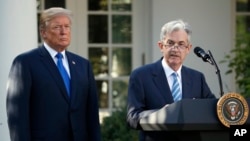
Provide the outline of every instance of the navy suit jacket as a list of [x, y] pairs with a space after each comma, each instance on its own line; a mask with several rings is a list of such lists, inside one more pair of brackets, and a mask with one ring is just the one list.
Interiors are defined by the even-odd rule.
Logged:
[[[154, 63], [146, 65], [134, 70], [130, 76], [128, 92], [127, 121], [129, 126], [135, 129], [141, 129], [139, 122], [141, 118], [146, 116], [158, 109], [163, 108], [166, 104], [170, 104], [174, 102], [165, 73], [163, 67], [161, 63], [162, 58]], [[190, 99], [197, 98], [195, 99], [206, 98], [215, 98], [214, 94], [210, 90], [207, 84], [204, 76], [202, 73], [184, 66], [183, 65], [181, 70], [182, 82], [182, 99]], [[160, 141], [161, 139], [166, 140], [167, 136], [168, 137], [166, 133], [152, 132], [148, 132], [140, 131], [140, 141], [150, 140], [155, 141]]]
[[100, 141], [101, 136], [100, 133], [100, 128], [98, 110], [98, 102], [95, 79], [89, 61], [75, 54], [66, 51], [66, 55], [68, 59], [71, 78], [71, 97], [69, 98], [62, 79], [56, 65], [47, 50], [42, 46], [17, 56], [13, 62], [9, 76], [7, 94], [7, 112], [9, 129], [10, 133], [11, 141]]

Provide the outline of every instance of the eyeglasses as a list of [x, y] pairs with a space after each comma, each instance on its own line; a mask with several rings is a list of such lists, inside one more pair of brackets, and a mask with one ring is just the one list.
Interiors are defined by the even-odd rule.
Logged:
[[177, 43], [177, 45], [175, 45], [176, 43], [174, 41], [168, 40], [166, 44], [163, 44], [164, 46], [170, 49], [176, 49], [174, 48], [178, 49], [183, 50], [187, 48], [188, 48], [188, 46], [185, 42], [181, 42]]

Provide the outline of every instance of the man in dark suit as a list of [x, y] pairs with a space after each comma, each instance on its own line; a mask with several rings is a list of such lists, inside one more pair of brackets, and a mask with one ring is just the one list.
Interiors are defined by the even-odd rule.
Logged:
[[[171, 21], [167, 23], [162, 27], [160, 37], [160, 41], [157, 43], [163, 56], [161, 59], [154, 63], [143, 66], [134, 70], [130, 76], [128, 94], [128, 101], [127, 122], [131, 128], [140, 130], [140, 141], [165, 141], [169, 139], [174, 141], [178, 141], [180, 138], [169, 132], [168, 133], [159, 131], [142, 131], [139, 122], [141, 118], [147, 116], [156, 110], [162, 108], [166, 105], [182, 99], [190, 99], [197, 98], [195, 99], [208, 98], [215, 98], [207, 84], [204, 75], [200, 72], [193, 69], [187, 67], [183, 65], [185, 58], [189, 53], [192, 47], [191, 40], [191, 30], [188, 24], [180, 20]], [[196, 139], [196, 137], [189, 139]]]
[[[40, 34], [44, 42], [42, 46], [17, 56], [14, 60], [9, 75], [7, 94], [7, 109], [8, 123], [11, 141], [101, 141], [99, 118], [97, 91], [95, 81], [90, 62], [82, 57], [65, 50], [69, 46], [71, 39], [71, 11], [61, 8], [51, 8], [41, 12], [40, 23]], [[64, 71], [62, 78], [61, 71]], [[61, 68], [58, 68], [59, 64]]]

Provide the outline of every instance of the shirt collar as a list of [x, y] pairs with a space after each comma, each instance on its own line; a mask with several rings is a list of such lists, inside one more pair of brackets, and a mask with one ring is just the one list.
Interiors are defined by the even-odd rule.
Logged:
[[[52, 48], [45, 42], [44, 41], [44, 45], [47, 50], [53, 59], [55, 57], [58, 52]], [[65, 50], [61, 52], [63, 56], [64, 59], [65, 57]]]
[[[173, 72], [174, 74], [175, 71], [171, 68], [169, 66], [166, 62], [164, 58], [163, 58], [161, 62], [166, 75], [168, 77], [172, 75]], [[181, 72], [182, 64], [180, 67], [176, 72], [178, 74], [179, 77], [181, 77]]]

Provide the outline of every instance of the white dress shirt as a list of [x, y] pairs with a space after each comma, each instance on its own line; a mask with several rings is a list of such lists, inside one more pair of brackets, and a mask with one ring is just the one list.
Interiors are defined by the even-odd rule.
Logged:
[[[163, 58], [161, 62], [162, 62], [162, 64], [165, 74], [166, 75], [170, 90], [172, 90], [172, 86], [174, 81], [172, 75], [172, 73], [176, 72], [171, 68], [169, 66], [166, 62], [164, 58]], [[181, 78], [181, 70], [182, 66], [179, 66], [181, 67], [177, 70], [176, 74], [177, 72], [177, 78], [180, 86], [181, 94], [182, 92], [182, 85], [181, 81], [182, 83]]]
[[[44, 42], [44, 45], [47, 50], [54, 61], [57, 66], [57, 60], [56, 55], [58, 52], [52, 48], [47, 44]], [[65, 68], [70, 78], [70, 73], [69, 66], [68, 62], [67, 57], [65, 54], [65, 50], [60, 53], [64, 56], [63, 57], [62, 59], [63, 65]]]

